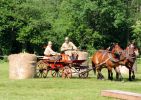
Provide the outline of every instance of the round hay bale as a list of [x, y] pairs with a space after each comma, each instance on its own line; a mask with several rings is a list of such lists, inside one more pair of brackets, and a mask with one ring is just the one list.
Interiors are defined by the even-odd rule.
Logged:
[[37, 59], [36, 55], [32, 54], [25, 53], [21, 53], [19, 54], [13, 54], [8, 57], [9, 63], [9, 78], [12, 79], [24, 79], [33, 78], [35, 74], [35, 68], [37, 60]]

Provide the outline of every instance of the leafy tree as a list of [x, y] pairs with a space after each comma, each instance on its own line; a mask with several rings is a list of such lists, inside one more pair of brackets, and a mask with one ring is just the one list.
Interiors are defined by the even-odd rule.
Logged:
[[141, 21], [139, 20], [137, 21], [136, 21], [135, 25], [132, 26], [133, 30], [133, 35], [132, 36], [133, 40], [135, 40], [140, 50], [141, 50]]
[[65, 36], [69, 36], [74, 43], [81, 49], [87, 49], [92, 54], [94, 50], [102, 48], [107, 48], [111, 42], [118, 42], [124, 47], [126, 46], [127, 42], [133, 39], [138, 40], [138, 45], [140, 45], [140, 41], [141, 37], [138, 36], [140, 32], [138, 28], [140, 26], [136, 24], [141, 20], [139, 16], [141, 9], [141, 4], [140, 0], [0, 0], [0, 9], [1, 7], [0, 15], [1, 13], [0, 20], [0, 47], [4, 54], [16, 53], [18, 52], [25, 51], [33, 53], [33, 52], [37, 52], [37, 54], [43, 54], [43, 46], [46, 45], [49, 40], [54, 42], [54, 50], [59, 51], [61, 45], [64, 41]]

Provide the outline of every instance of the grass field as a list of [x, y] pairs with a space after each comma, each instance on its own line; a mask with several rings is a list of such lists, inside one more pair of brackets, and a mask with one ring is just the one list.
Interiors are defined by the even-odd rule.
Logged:
[[[77, 78], [69, 79], [56, 78], [36, 79], [16, 80], [9, 80], [8, 77], [8, 63], [4, 62], [2, 63], [0, 63], [0, 100], [116, 100], [113, 98], [104, 97], [100, 96], [101, 90], [109, 89], [116, 90], [121, 90], [134, 92], [139, 93], [141, 93], [141, 64], [139, 65], [138, 66], [138, 71], [136, 74], [136, 80], [132, 82], [127, 81], [127, 77], [128, 78], [125, 74], [124, 78], [124, 82], [115, 81], [101, 80], [97, 80], [95, 76], [91, 73], [89, 78], [87, 79], [81, 79]], [[107, 73], [103, 72], [105, 73], [104, 75], [106, 79], [107, 77]]]

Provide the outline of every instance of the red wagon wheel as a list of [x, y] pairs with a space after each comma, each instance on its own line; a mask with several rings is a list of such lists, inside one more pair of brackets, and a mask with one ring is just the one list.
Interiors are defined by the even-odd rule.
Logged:
[[48, 67], [47, 64], [42, 61], [44, 60], [39, 60], [41, 61], [37, 62], [36, 69], [36, 77], [41, 78], [46, 78], [49, 70], [48, 71]]

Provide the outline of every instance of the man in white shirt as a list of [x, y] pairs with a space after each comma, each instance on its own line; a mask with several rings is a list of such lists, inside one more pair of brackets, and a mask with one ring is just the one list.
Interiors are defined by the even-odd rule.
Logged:
[[66, 37], [65, 40], [65, 42], [63, 43], [61, 47], [61, 51], [73, 50], [77, 50], [77, 47], [71, 42], [70, 41], [68, 37]]
[[[76, 53], [77, 47], [71, 42], [70, 41], [68, 37], [67, 38], [66, 36], [65, 41], [62, 45], [61, 48], [62, 53], [63, 52], [70, 57], [71, 61], [73, 58], [77, 58], [78, 56], [77, 51]], [[75, 55], [77, 56], [74, 56]]]
[[52, 42], [50, 41], [49, 40], [48, 45], [45, 50], [44, 53], [45, 56], [51, 56], [59, 54], [59, 53], [53, 51], [52, 48]]

